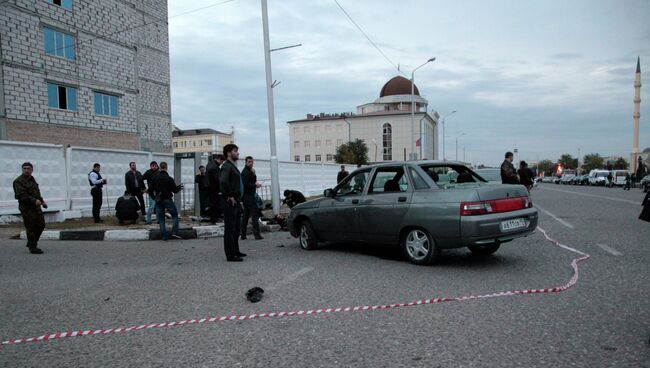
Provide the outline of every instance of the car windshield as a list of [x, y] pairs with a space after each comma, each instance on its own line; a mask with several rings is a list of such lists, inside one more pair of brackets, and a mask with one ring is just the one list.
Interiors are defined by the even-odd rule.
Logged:
[[470, 169], [464, 165], [450, 164], [421, 164], [420, 166], [433, 180], [438, 186], [444, 189], [448, 189], [458, 187], [464, 187], [481, 185], [481, 183], [485, 183], [485, 180]]
[[501, 180], [500, 169], [479, 169], [475, 171], [478, 175], [487, 181], [496, 181], [501, 182]]

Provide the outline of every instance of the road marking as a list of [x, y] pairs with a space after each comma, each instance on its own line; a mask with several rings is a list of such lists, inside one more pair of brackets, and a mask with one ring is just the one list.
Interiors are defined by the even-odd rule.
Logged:
[[573, 229], [574, 229], [574, 225], [558, 217], [540, 206], [536, 203], [533, 205], [547, 215], [551, 217], [560, 223], [568, 228]]
[[314, 270], [314, 268], [312, 267], [305, 267], [301, 269], [289, 275], [288, 275], [281, 280], [273, 284], [266, 288], [267, 291], [275, 290], [282, 286], [286, 285], [294, 281], [303, 275], [308, 273]]
[[615, 256], [620, 256], [624, 255], [620, 252], [604, 244], [597, 244], [597, 246], [598, 246], [605, 251]]
[[558, 189], [553, 189], [542, 187], [540, 187], [540, 189], [552, 191], [561, 192], [578, 195], [597, 198], [610, 200], [625, 203], [629, 203], [637, 205], [640, 205], [640, 202], [636, 201], [629, 200], [617, 198], [608, 197], [596, 195], [577, 192]]

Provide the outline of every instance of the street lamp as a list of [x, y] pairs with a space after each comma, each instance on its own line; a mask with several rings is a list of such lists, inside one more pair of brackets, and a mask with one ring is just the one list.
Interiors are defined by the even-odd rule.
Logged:
[[443, 154], [443, 161], [446, 161], [445, 142], [445, 119], [453, 114], [457, 112], [457, 110], [454, 110], [448, 114], [442, 119], [443, 137], [443, 142], [442, 146]]
[[456, 137], [456, 161], [458, 161], [458, 139], [461, 137], [466, 135], [466, 133], [462, 133]]
[[413, 70], [411, 74], [411, 132], [410, 136], [411, 144], [411, 152], [410, 157], [413, 158], [415, 153], [414, 128], [414, 111], [415, 107], [414, 96], [414, 73], [419, 69], [425, 65], [436, 60], [436, 58], [434, 57], [429, 59], [425, 62]]

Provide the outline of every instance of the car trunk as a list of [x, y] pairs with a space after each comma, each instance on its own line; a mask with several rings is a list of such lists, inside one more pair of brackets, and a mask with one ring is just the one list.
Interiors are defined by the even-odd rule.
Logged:
[[521, 185], [485, 185], [475, 189], [481, 201], [494, 200], [498, 199], [520, 197], [527, 196], [528, 193], [525, 187]]

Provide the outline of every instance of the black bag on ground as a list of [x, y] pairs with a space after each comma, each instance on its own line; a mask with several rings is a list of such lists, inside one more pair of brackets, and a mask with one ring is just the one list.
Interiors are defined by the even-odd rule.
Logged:
[[118, 199], [115, 208], [117, 218], [120, 224], [131, 223], [136, 223], [139, 217], [138, 210], [140, 209], [139, 204], [136, 198], [130, 195], [124, 195]]

